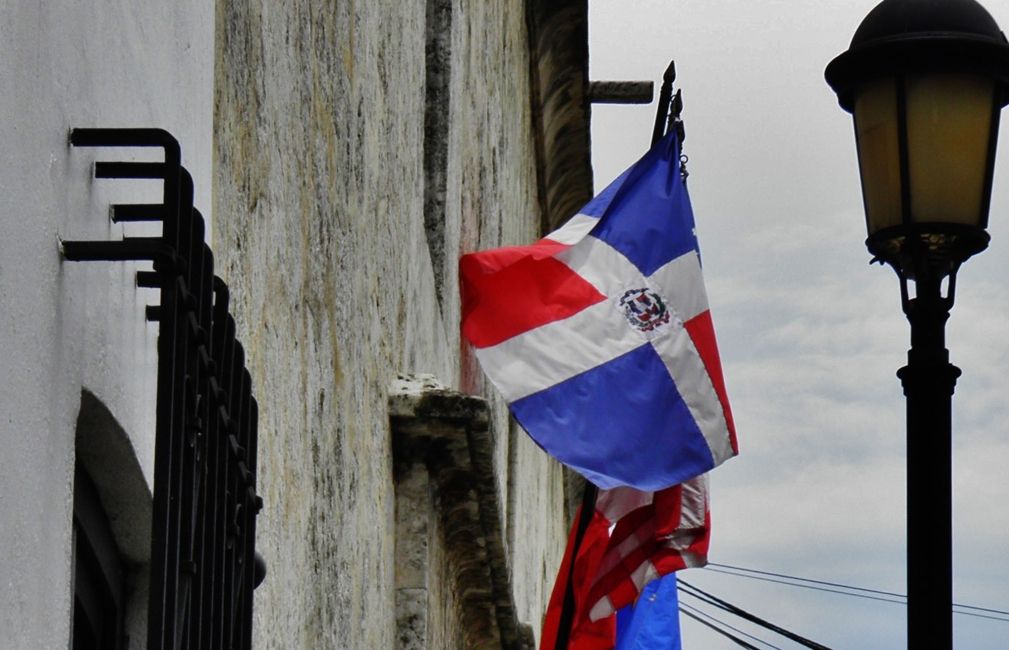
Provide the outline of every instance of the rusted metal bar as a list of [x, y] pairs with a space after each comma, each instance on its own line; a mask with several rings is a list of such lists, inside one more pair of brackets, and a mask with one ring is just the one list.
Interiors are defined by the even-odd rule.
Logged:
[[594, 81], [589, 83], [588, 96], [590, 102], [596, 104], [649, 104], [654, 98], [654, 83], [650, 81]]

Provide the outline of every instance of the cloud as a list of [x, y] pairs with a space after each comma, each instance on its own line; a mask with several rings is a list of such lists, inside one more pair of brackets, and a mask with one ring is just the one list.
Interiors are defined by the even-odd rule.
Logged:
[[[656, 79], [674, 55], [685, 102], [689, 180], [710, 302], [742, 453], [713, 472], [713, 561], [901, 592], [905, 590], [905, 401], [895, 371], [905, 363], [910, 329], [901, 309], [898, 282], [891, 269], [869, 266], [851, 120], [822, 79], [823, 66], [846, 47], [857, 24], [878, 0], [797, 3], [783, 0], [747, 4], [722, 0], [641, 0], [632, 12], [621, 1], [595, 0], [589, 6], [593, 79]], [[946, 330], [952, 362], [964, 369], [954, 396], [955, 591], [958, 601], [1008, 610], [1009, 545], [1009, 372], [1009, 140], [1002, 134], [991, 214], [992, 245], [961, 269], [956, 304]], [[711, 586], [712, 591], [834, 648], [889, 648], [905, 646], [904, 608], [692, 571], [688, 579]], [[600, 183], [613, 177], [643, 153], [655, 107], [593, 107], [595, 170]], [[957, 616], [956, 646], [984, 650], [1004, 647], [1004, 624]], [[730, 648], [701, 627], [685, 623], [685, 647]], [[1009, 5], [986, 4], [1003, 27], [1009, 24]]]

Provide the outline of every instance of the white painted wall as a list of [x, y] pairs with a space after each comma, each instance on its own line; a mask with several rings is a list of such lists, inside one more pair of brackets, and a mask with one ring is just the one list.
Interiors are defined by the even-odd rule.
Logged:
[[74, 432], [82, 386], [98, 396], [129, 434], [149, 480], [152, 471], [156, 325], [144, 322], [143, 305], [157, 301], [156, 292], [134, 288], [134, 266], [118, 263], [61, 263], [56, 239], [119, 239], [124, 229], [108, 222], [108, 203], [155, 200], [160, 187], [152, 182], [92, 180], [92, 161], [98, 156], [110, 160], [109, 152], [69, 148], [66, 135], [71, 127], [158, 126], [169, 130], [181, 141], [184, 164], [195, 177], [197, 206], [210, 217], [214, 3], [186, 0], [161, 2], [42, 0], [0, 1], [0, 235], [0, 489], [0, 648], [67, 648], [71, 602], [70, 550]]

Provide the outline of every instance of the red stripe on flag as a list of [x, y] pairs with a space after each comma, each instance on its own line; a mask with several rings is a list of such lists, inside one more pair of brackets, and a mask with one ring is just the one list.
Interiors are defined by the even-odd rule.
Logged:
[[[608, 567], [596, 579], [590, 590], [589, 599], [593, 604], [605, 596], [609, 597], [614, 608], [618, 609], [634, 601], [639, 590], [630, 578], [643, 563], [650, 561], [663, 544], [666, 536], [677, 530], [681, 522], [682, 485], [677, 485], [654, 493], [652, 504], [639, 508], [621, 518], [613, 529], [605, 558], [601, 564]], [[632, 537], [636, 538], [633, 544], [627, 542]]]
[[681, 526], [683, 507], [683, 486], [680, 484], [654, 493], [652, 506], [655, 523], [655, 533], [658, 538], [670, 535], [677, 531]]
[[710, 517], [710, 512], [705, 512], [705, 524], [703, 529], [692, 529], [691, 532], [696, 536], [685, 550], [669, 547], [659, 548], [651, 560], [660, 575], [664, 575], [688, 567], [684, 555], [692, 555], [694, 561], [706, 559], [709, 551], [711, 526]]
[[731, 446], [734, 452], [738, 454], [738, 448], [735, 430], [726, 390], [710, 311], [704, 311], [688, 321], [684, 325], [705, 366], [722, 407], [730, 437]]
[[560, 566], [544, 619], [541, 635], [541, 650], [555, 650], [563, 603], [573, 556], [576, 555], [572, 584], [575, 607], [575, 614], [566, 650], [610, 650], [615, 644], [615, 617], [593, 622], [588, 621], [588, 588], [599, 561], [607, 545], [609, 523], [598, 511], [594, 513], [577, 553], [574, 548], [575, 532], [580, 516], [580, 508], [574, 518], [565, 553]]
[[[688, 482], [653, 493], [649, 502], [629, 510], [622, 507], [643, 502], [626, 488], [603, 492], [596, 503], [618, 518], [612, 523], [597, 509], [586, 532], [582, 548], [578, 551], [573, 582], [576, 611], [568, 650], [588, 648], [612, 648], [613, 615], [604, 615], [595, 622], [589, 616], [596, 606], [602, 604], [596, 615], [617, 610], [633, 602], [640, 594], [641, 585], [635, 584], [634, 575], [649, 564], [655, 570], [637, 578], [652, 578], [691, 566], [701, 566], [706, 562], [710, 531], [710, 515], [707, 505], [707, 482], [703, 476]], [[542, 635], [542, 650], [552, 650], [557, 636], [557, 627], [573, 549], [574, 527], [547, 612]]]
[[573, 315], [605, 298], [596, 288], [552, 256], [568, 246], [544, 239], [530, 246], [512, 247], [464, 255], [459, 262], [462, 305], [462, 334], [477, 348], [490, 347], [532, 329]]

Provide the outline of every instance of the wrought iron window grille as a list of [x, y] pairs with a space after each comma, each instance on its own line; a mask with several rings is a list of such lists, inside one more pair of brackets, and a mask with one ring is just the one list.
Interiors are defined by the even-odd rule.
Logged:
[[253, 590], [265, 577], [265, 565], [255, 552], [255, 524], [263, 502], [256, 492], [257, 426], [258, 410], [242, 345], [235, 339], [235, 322], [228, 309], [229, 293], [226, 284], [214, 274], [213, 254], [204, 240], [205, 223], [193, 204], [193, 181], [181, 164], [180, 144], [169, 132], [159, 129], [72, 129], [69, 142], [76, 147], [158, 147], [164, 150], [164, 162], [95, 162], [96, 179], [163, 179], [163, 198], [160, 203], [112, 205], [113, 222], [162, 222], [160, 237], [126, 237], [118, 241], [61, 241], [61, 253], [67, 261], [152, 261], [154, 270], [137, 272], [137, 286], [160, 289], [160, 304], [147, 307], [146, 319], [158, 322], [158, 356], [148, 650], [251, 648]]

